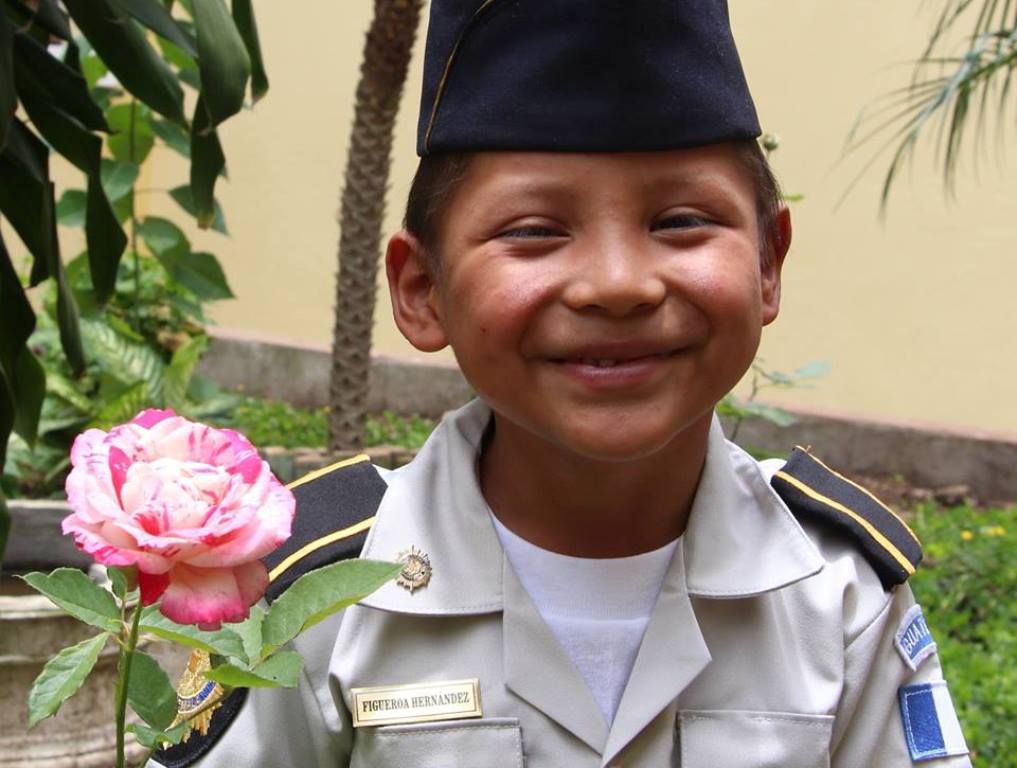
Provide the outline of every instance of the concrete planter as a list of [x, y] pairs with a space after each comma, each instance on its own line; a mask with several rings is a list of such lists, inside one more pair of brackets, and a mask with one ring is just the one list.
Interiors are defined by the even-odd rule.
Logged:
[[[76, 695], [64, 703], [57, 715], [27, 731], [27, 699], [32, 683], [48, 659], [59, 650], [94, 635], [96, 631], [61, 612], [51, 602], [10, 576], [0, 583], [0, 768], [107, 768], [115, 762], [114, 691], [118, 648], [111, 642], [104, 650], [91, 676]], [[61, 565], [87, 567], [91, 559], [77, 551], [68, 537], [60, 535], [60, 520], [70, 512], [63, 501], [9, 501], [13, 522], [5, 573], [52, 569]], [[128, 757], [137, 761], [145, 750], [129, 742]]]

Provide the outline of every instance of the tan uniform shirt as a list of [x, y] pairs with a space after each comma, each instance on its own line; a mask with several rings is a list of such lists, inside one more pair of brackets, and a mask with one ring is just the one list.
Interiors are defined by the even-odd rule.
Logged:
[[[942, 679], [938, 659], [933, 655], [912, 672], [894, 646], [894, 635], [914, 599], [906, 585], [888, 593], [849, 539], [802, 528], [767, 482], [769, 468], [726, 441], [717, 423], [711, 432], [706, 463], [685, 534], [668, 571], [613, 724], [609, 727], [583, 680], [538, 613], [503, 554], [476, 478], [476, 458], [490, 411], [476, 401], [445, 421], [411, 465], [386, 474], [388, 486], [362, 557], [391, 560], [412, 546], [429, 555], [434, 574], [426, 586], [412, 593], [392, 582], [358, 605], [308, 631], [294, 644], [306, 659], [304, 682], [297, 690], [253, 690], [228, 732], [198, 764], [204, 768], [251, 768], [348, 766], [379, 768], [678, 766], [685, 768], [892, 768], [912, 766], [896, 695], [901, 685]], [[352, 728], [352, 688], [478, 679], [483, 717], [439, 722]], [[931, 768], [971, 766], [967, 756], [923, 762]]]

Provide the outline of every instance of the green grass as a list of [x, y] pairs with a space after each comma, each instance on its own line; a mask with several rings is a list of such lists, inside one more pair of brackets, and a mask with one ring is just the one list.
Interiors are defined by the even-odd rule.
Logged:
[[[328, 412], [327, 408], [313, 409], [300, 409], [281, 401], [244, 396], [239, 404], [228, 416], [214, 420], [218, 426], [227, 426], [243, 433], [256, 447], [278, 446], [289, 448], [306, 447], [324, 449], [328, 438]], [[436, 421], [415, 416], [403, 417], [388, 411], [368, 417], [365, 433], [366, 446], [393, 445], [412, 450], [419, 449], [436, 425]]]
[[1017, 507], [988, 509], [958, 508], [946, 510], [932, 504], [919, 507], [912, 522], [925, 547], [925, 560], [910, 583], [923, 609], [938, 646], [944, 671], [975, 765], [996, 768], [1017, 768], [1017, 548]]

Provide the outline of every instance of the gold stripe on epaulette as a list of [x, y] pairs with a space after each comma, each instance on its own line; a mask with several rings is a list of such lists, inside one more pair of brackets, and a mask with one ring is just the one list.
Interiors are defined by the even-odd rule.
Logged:
[[279, 576], [304, 557], [317, 550], [330, 544], [349, 538], [369, 529], [375, 520], [375, 516], [366, 519], [346, 528], [339, 530], [313, 541], [302, 547], [281, 561], [269, 574], [270, 583], [275, 581]]
[[291, 490], [299, 486], [344, 467], [370, 460], [370, 457], [366, 454], [359, 454], [351, 458], [343, 460], [310, 472], [286, 485], [287, 488]]
[[812, 454], [806, 449], [801, 449], [813, 460], [829, 472], [857, 489], [865, 494], [893, 516], [902, 526], [914, 540], [917, 544], [921, 545], [919, 538], [903, 519], [890, 507], [883, 502], [868, 490], [862, 486], [828, 466], [816, 456]]
[[858, 523], [902, 566], [908, 575], [914, 574], [916, 569], [909, 559], [888, 539], [866, 519], [842, 504], [810, 488], [796, 478], [782, 471], [777, 471], [776, 476], [787, 482], [808, 496], [850, 517]]
[[463, 27], [446, 61], [442, 75], [436, 88], [436, 92], [424, 137], [424, 152], [428, 151], [431, 136], [440, 102], [443, 96], [454, 59], [462, 42], [465, 38], [467, 32], [480, 14], [497, 0], [485, 0]]

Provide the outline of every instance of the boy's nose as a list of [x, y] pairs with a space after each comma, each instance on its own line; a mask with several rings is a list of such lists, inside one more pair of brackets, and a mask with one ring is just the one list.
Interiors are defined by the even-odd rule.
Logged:
[[576, 271], [563, 296], [565, 303], [574, 310], [598, 310], [609, 315], [619, 317], [653, 309], [664, 301], [667, 290], [651, 259], [630, 246], [620, 245], [612, 248], [598, 249], [593, 253], [586, 251], [576, 266]]

